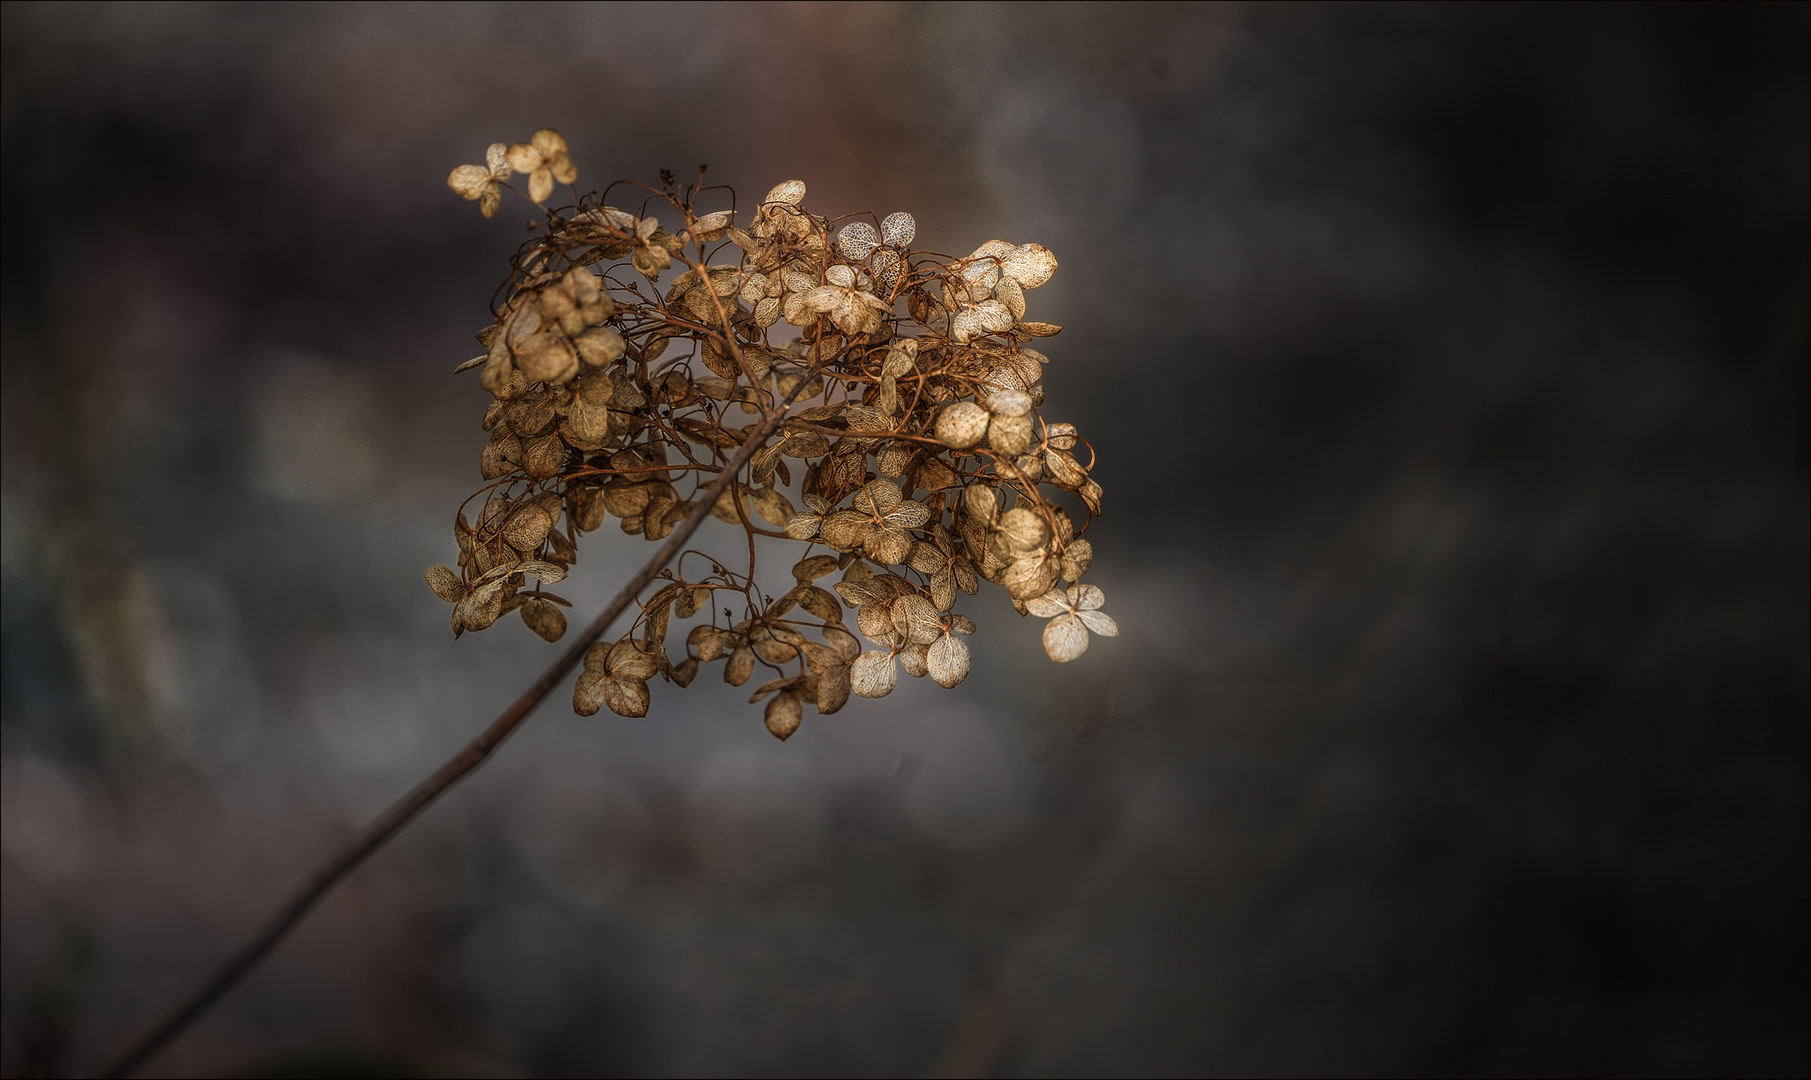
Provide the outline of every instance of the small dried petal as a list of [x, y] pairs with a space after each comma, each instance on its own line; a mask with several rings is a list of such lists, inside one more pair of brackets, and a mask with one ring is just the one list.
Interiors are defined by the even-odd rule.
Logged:
[[913, 643], [905, 646], [899, 654], [900, 665], [907, 674], [915, 678], [922, 678], [929, 672], [928, 661], [928, 645], [920, 643]]
[[838, 560], [829, 556], [820, 555], [804, 558], [791, 569], [795, 579], [802, 581], [811, 581], [829, 574], [837, 568]]
[[1089, 644], [1088, 632], [1082, 621], [1073, 614], [1062, 614], [1050, 621], [1043, 634], [1043, 644], [1047, 653], [1054, 662], [1063, 663], [1076, 659], [1085, 652]]
[[788, 205], [796, 205], [802, 201], [806, 193], [806, 186], [804, 182], [799, 180], [789, 180], [773, 187], [763, 200], [763, 203], [774, 203]]
[[978, 443], [985, 435], [990, 418], [986, 410], [974, 403], [965, 401], [951, 404], [940, 413], [935, 428], [935, 436], [944, 445], [956, 449], [966, 449]]
[[637, 718], [646, 717], [651, 699], [647, 683], [643, 679], [605, 676], [603, 682], [604, 702], [612, 712], [624, 717]]
[[852, 689], [852, 678], [849, 665], [836, 665], [828, 668], [819, 674], [816, 701], [817, 708], [821, 715], [828, 715], [839, 711], [847, 701]]
[[968, 646], [961, 639], [945, 633], [930, 645], [927, 657], [927, 664], [930, 675], [941, 687], [952, 688], [961, 683], [969, 673], [971, 662]]
[[944, 633], [937, 610], [930, 600], [914, 592], [898, 598], [892, 605], [891, 615], [894, 628], [902, 638], [913, 643], [929, 644]]
[[1054, 255], [1041, 244], [1028, 243], [1018, 247], [1001, 257], [1000, 266], [1003, 274], [1014, 279], [1022, 289], [1035, 289], [1048, 281], [1059, 266]]
[[1032, 442], [1033, 429], [1030, 417], [1025, 415], [995, 415], [989, 425], [988, 438], [990, 447], [997, 453], [1009, 457], [1016, 457], [1028, 450]]
[[886, 650], [875, 650], [864, 653], [855, 659], [849, 672], [854, 693], [867, 698], [881, 698], [891, 693], [897, 684], [897, 668], [893, 654]]
[[790, 693], [782, 693], [769, 703], [765, 711], [765, 725], [768, 731], [777, 738], [783, 741], [790, 737], [797, 729], [802, 719], [802, 707], [798, 698]]
[[910, 213], [899, 211], [888, 215], [881, 223], [881, 238], [885, 244], [895, 246], [909, 245], [915, 237], [915, 219]]
[[743, 685], [752, 675], [755, 664], [755, 653], [746, 645], [740, 645], [732, 652], [726, 665], [724, 677], [728, 684], [734, 686]]
[[844, 257], [854, 262], [862, 262], [880, 245], [881, 238], [872, 225], [865, 222], [857, 221], [844, 226], [837, 239], [838, 250]]
[[465, 598], [467, 590], [458, 574], [443, 564], [435, 564], [425, 572], [424, 577], [432, 590], [438, 597], [447, 602], [456, 604]]
[[557, 606], [543, 599], [533, 598], [524, 603], [521, 609], [521, 617], [524, 623], [539, 636], [549, 642], [557, 642], [567, 630], [567, 619]]
[[502, 531], [503, 538], [516, 550], [526, 553], [536, 550], [546, 538], [553, 525], [552, 515], [538, 505], [530, 504], [521, 508], [509, 518]]

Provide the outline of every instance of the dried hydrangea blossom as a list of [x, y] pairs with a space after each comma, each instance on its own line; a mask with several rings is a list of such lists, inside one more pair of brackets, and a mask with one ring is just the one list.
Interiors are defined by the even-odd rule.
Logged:
[[[458, 565], [431, 567], [427, 584], [452, 607], [453, 634], [485, 629], [511, 612], [549, 642], [566, 633], [565, 599], [550, 591], [577, 560], [581, 536], [614, 522], [622, 534], [661, 541], [688, 515], [762, 416], [779, 422], [708, 512], [742, 531], [734, 560], [689, 549], [666, 571], [625, 635], [591, 646], [573, 694], [576, 712], [645, 716], [655, 677], [685, 688], [706, 665], [722, 662], [724, 681], [740, 687], [766, 669], [751, 702], [765, 701], [765, 727], [783, 740], [799, 728], [807, 704], [828, 715], [855, 696], [885, 697], [903, 671], [953, 688], [969, 675], [974, 621], [953, 608], [987, 581], [1005, 589], [1018, 611], [1046, 618], [1045, 649], [1059, 663], [1081, 656], [1092, 634], [1116, 635], [1099, 588], [1079, 581], [1093, 561], [1083, 530], [1101, 506], [1091, 451], [1073, 425], [1044, 418], [1043, 354], [1029, 344], [1061, 328], [1026, 319], [1028, 293], [1050, 280], [1058, 260], [1040, 244], [990, 240], [961, 258], [912, 249], [917, 223], [909, 213], [834, 221], [810, 213], [802, 180], [781, 182], [747, 213], [728, 190], [662, 177], [661, 186], [616, 185], [637, 200], [618, 207], [590, 194], [568, 209], [546, 209], [555, 184], [578, 179], [564, 138], [547, 128], [524, 143], [491, 145], [484, 165], [455, 168], [447, 184], [492, 217], [517, 171], [544, 219], [518, 253], [479, 341], [486, 352], [465, 363], [491, 396], [479, 469], [486, 483], [455, 516]], [[755, 585], [756, 551], [773, 543], [803, 544], [790, 591], [773, 598]]]

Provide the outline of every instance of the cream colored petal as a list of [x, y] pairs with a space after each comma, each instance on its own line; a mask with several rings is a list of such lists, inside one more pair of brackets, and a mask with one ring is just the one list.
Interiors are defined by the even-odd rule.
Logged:
[[1101, 608], [1105, 601], [1104, 593], [1099, 587], [1089, 584], [1084, 585], [1074, 584], [1067, 591], [1067, 599], [1070, 606], [1079, 611], [1095, 610]]
[[1010, 549], [1015, 552], [1028, 552], [1041, 548], [1048, 538], [1048, 527], [1040, 515], [1023, 507], [1014, 507], [999, 518], [998, 531]]
[[942, 634], [928, 649], [927, 664], [930, 675], [938, 684], [946, 688], [952, 688], [964, 681], [970, 670], [971, 660], [968, 646], [961, 639], [949, 634]]
[[506, 159], [509, 167], [519, 172], [530, 173], [542, 166], [542, 156], [528, 143], [517, 143], [509, 146], [506, 152]]
[[899, 485], [885, 478], [878, 478], [869, 482], [855, 500], [858, 508], [880, 515], [886, 515], [901, 505], [903, 496]]
[[992, 450], [1009, 458], [1015, 458], [1030, 448], [1033, 434], [1032, 422], [1029, 416], [995, 415], [989, 424], [988, 441]]
[[777, 185], [763, 198], [763, 203], [777, 203], [789, 205], [796, 205], [801, 202], [806, 193], [806, 186], [804, 182], [799, 180], [788, 180]]
[[1092, 631], [1103, 636], [1113, 637], [1118, 635], [1117, 623], [1103, 612], [1095, 610], [1085, 610], [1077, 613], [1077, 617]]
[[530, 176], [529, 195], [536, 204], [543, 203], [551, 196], [554, 186], [552, 171], [544, 166], [533, 170]]
[[567, 154], [561, 153], [553, 158], [550, 164], [555, 179], [560, 183], [569, 184], [575, 183], [579, 177], [579, 171], [576, 165]]
[[821, 516], [813, 514], [799, 514], [790, 519], [783, 528], [790, 538], [797, 540], [808, 540], [816, 536], [823, 521]]
[[544, 157], [550, 158], [557, 154], [565, 154], [569, 148], [567, 142], [556, 129], [545, 128], [536, 131], [530, 141], [530, 145]]
[[990, 393], [985, 399], [984, 404], [989, 411], [997, 416], [1023, 416], [1029, 413], [1032, 407], [1031, 397], [1022, 390], [1006, 389]]
[[1026, 302], [1021, 288], [1013, 278], [1004, 276], [993, 287], [994, 299], [1005, 307], [1015, 322], [1025, 314]]
[[929, 508], [922, 503], [914, 501], [903, 501], [884, 515], [885, 522], [897, 528], [917, 528], [922, 526], [929, 520], [930, 514]]
[[1043, 633], [1043, 644], [1047, 653], [1053, 661], [1060, 663], [1072, 661], [1082, 655], [1088, 647], [1089, 641], [1088, 631], [1080, 619], [1073, 614], [1065, 614], [1052, 619]]
[[888, 245], [901, 246], [910, 244], [915, 237], [915, 219], [910, 213], [899, 211], [888, 215], [881, 223], [881, 240]]
[[655, 674], [660, 669], [657, 658], [632, 640], [624, 639], [613, 646], [606, 660], [606, 668], [612, 674], [620, 677], [645, 679]]
[[877, 644], [889, 647], [897, 643], [900, 639], [889, 613], [885, 607], [879, 604], [864, 604], [857, 609], [857, 625], [862, 635]]
[[865, 515], [850, 511], [841, 511], [825, 519], [820, 529], [819, 536], [823, 542], [835, 549], [845, 551], [854, 549], [862, 543], [872, 529], [872, 521]]
[[903, 530], [889, 525], [873, 528], [865, 540], [863, 550], [868, 557], [884, 565], [901, 565], [910, 555], [911, 539]]
[[486, 153], [486, 168], [492, 179], [501, 181], [506, 180], [511, 176], [512, 170], [508, 163], [508, 147], [500, 142], [494, 142], [488, 147]]
[[815, 287], [801, 296], [801, 303], [809, 310], [820, 313], [829, 313], [845, 302], [846, 290], [829, 284]]
[[477, 200], [493, 187], [493, 178], [489, 170], [475, 165], [461, 165], [450, 172], [446, 186], [466, 200]]
[[593, 327], [574, 340], [580, 360], [589, 366], [602, 367], [614, 362], [624, 354], [626, 346], [620, 332], [612, 327]]
[[1054, 588], [1045, 593], [1024, 602], [1029, 613], [1042, 618], [1051, 618], [1068, 612], [1070, 607], [1063, 592]]
[[851, 267], [841, 264], [834, 264], [825, 270], [825, 281], [829, 284], [845, 289], [855, 288], [857, 280], [855, 271]]
[[857, 221], [844, 226], [837, 238], [837, 246], [840, 253], [849, 260], [859, 262], [866, 259], [880, 243], [880, 236], [872, 225], [865, 222]]
[[957, 449], [965, 449], [973, 446], [983, 438], [986, 432], [989, 416], [985, 409], [972, 402], [956, 402], [944, 408], [937, 419], [935, 437], [945, 445]]
[[1002, 272], [1012, 277], [1023, 289], [1035, 289], [1048, 281], [1058, 267], [1058, 263], [1054, 255], [1041, 244], [1029, 243], [1012, 250], [1001, 257]]
[[535, 560], [527, 560], [516, 565], [513, 572], [523, 574], [533, 574], [544, 584], [554, 584], [563, 580], [567, 573], [566, 569], [555, 563]]
[[487, 219], [496, 217], [501, 208], [501, 191], [495, 184], [489, 186], [484, 190], [480, 204], [481, 215]]
[[850, 670], [851, 682], [854, 693], [867, 698], [881, 698], [892, 692], [897, 682], [897, 666], [891, 651], [875, 650], [864, 653], [855, 659]]

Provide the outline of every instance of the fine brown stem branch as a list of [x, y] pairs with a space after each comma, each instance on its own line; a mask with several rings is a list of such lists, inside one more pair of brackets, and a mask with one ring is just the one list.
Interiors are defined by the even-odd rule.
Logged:
[[279, 911], [192, 996], [97, 1075], [109, 1078], [130, 1076], [173, 1041], [248, 975], [335, 886], [457, 783], [481, 766], [582, 660], [586, 652], [682, 549], [734, 478], [781, 423], [793, 399], [810, 379], [804, 379], [755, 426], [691, 511], [644, 566], [631, 578], [561, 656], [493, 723], [461, 751], [384, 812], [333, 857], [287, 901]]

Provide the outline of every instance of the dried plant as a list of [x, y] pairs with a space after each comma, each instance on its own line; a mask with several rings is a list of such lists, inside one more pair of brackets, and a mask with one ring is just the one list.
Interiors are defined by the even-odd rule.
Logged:
[[[645, 716], [655, 675], [685, 688], [705, 664], [723, 660], [725, 681], [740, 686], [765, 667], [766, 729], [783, 740], [797, 730], [808, 702], [827, 715], [856, 695], [881, 698], [894, 689], [899, 668], [951, 688], [967, 678], [974, 621], [952, 609], [984, 581], [1002, 586], [1020, 612], [1048, 618], [1043, 646], [1058, 663], [1081, 656], [1092, 634], [1116, 635], [1099, 588], [1079, 583], [1093, 557], [1083, 533], [1102, 493], [1074, 452], [1087, 444], [1071, 425], [1042, 420], [1044, 355], [1028, 344], [1061, 328], [1025, 319], [1026, 292], [1048, 282], [1058, 263], [1043, 246], [991, 240], [960, 259], [913, 249], [913, 217], [824, 219], [805, 210], [800, 180], [773, 187], [742, 230], [730, 190], [662, 175], [659, 187], [617, 184], [637, 198], [632, 212], [574, 192], [570, 207], [548, 207], [558, 185], [579, 179], [563, 136], [544, 129], [524, 143], [490, 145], [483, 164], [455, 168], [447, 185], [494, 218], [508, 190], [538, 209], [479, 340], [488, 351], [466, 363], [494, 399], [484, 414], [483, 486], [455, 515], [458, 567], [430, 567], [427, 584], [452, 607], [453, 634], [486, 629], [511, 611], [548, 642], [566, 636], [566, 600], [550, 591], [577, 561], [579, 537], [614, 518], [622, 532], [661, 544], [568, 648], [487, 729], [344, 846], [196, 992], [98, 1075], [129, 1075], [180, 1034], [253, 969], [340, 881], [491, 755], [575, 667], [584, 666], [573, 693], [577, 712]], [[760, 540], [802, 545], [790, 590], [771, 598], [755, 582]], [[683, 547], [708, 515], [741, 528], [746, 541], [746, 567]], [[696, 620], [675, 663], [668, 642], [675, 619]], [[598, 640], [632, 606], [640, 613], [619, 640]], [[873, 648], [865, 651], [845, 621], [845, 604]], [[1084, 516], [1079, 526], [1058, 499], [1067, 495]], [[509, 184], [515, 173], [529, 175], [525, 194]]]
[[[968, 676], [974, 620], [954, 611], [958, 590], [973, 595], [983, 581], [1003, 586], [1018, 610], [1050, 618], [1043, 641], [1053, 661], [1071, 661], [1087, 648], [1090, 633], [1117, 634], [1098, 587], [1079, 583], [1093, 559], [1085, 522], [1100, 510], [1101, 489], [1074, 451], [1086, 445], [1072, 425], [1043, 419], [1045, 355], [1029, 344], [1061, 328], [1026, 319], [1027, 293], [1050, 280], [1058, 261], [1043, 245], [990, 240], [960, 259], [914, 249], [913, 216], [821, 218], [805, 208], [806, 184], [789, 180], [771, 189], [740, 228], [731, 191], [663, 176], [660, 186], [614, 185], [639, 201], [626, 210], [574, 191], [571, 207], [549, 208], [556, 184], [578, 179], [563, 137], [543, 129], [527, 143], [490, 146], [486, 165], [454, 169], [448, 186], [494, 217], [513, 171], [529, 172], [535, 234], [517, 253], [490, 325], [477, 335], [488, 352], [465, 363], [494, 398], [484, 415], [483, 487], [457, 514], [458, 567], [432, 566], [426, 580], [452, 607], [453, 633], [484, 629], [511, 612], [549, 642], [564, 636], [566, 601], [550, 591], [577, 561], [580, 537], [614, 519], [623, 533], [660, 541], [685, 519], [754, 431], [737, 423], [787, 412], [710, 505], [709, 513], [746, 533], [747, 564], [687, 551], [620, 639], [591, 646], [573, 696], [576, 712], [645, 716], [653, 676], [687, 687], [703, 665], [723, 660], [725, 681], [740, 686], [765, 667], [766, 727], [783, 740], [796, 730], [808, 702], [824, 715], [842, 709], [850, 693], [879, 698], [894, 689], [899, 668], [951, 688]], [[769, 597], [755, 584], [758, 539], [803, 544], [790, 591]], [[696, 619], [674, 659], [675, 620]], [[1079, 526], [1057, 495], [1066, 492], [1085, 516]], [[867, 650], [844, 620], [850, 605]]]

